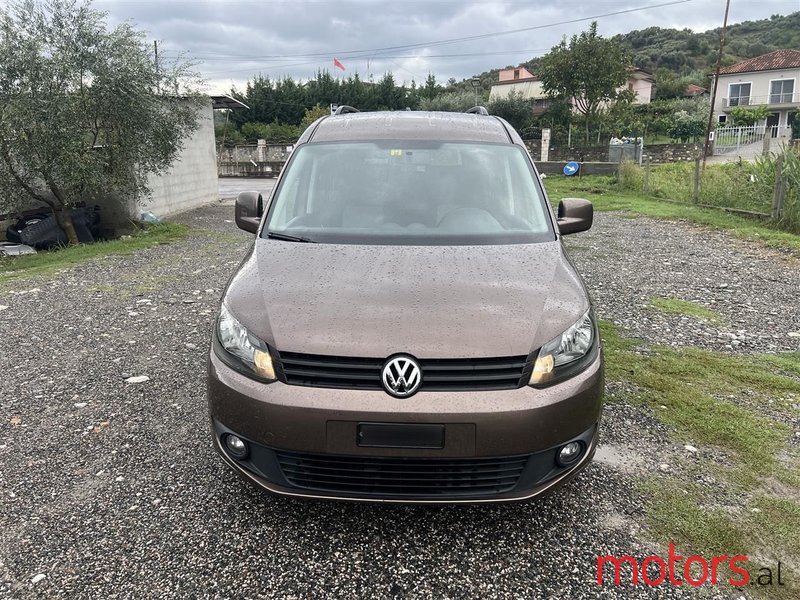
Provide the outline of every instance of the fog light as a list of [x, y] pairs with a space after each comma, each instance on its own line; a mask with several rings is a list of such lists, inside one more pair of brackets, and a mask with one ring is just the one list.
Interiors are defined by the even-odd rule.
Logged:
[[245, 441], [235, 435], [227, 434], [224, 438], [224, 444], [227, 450], [234, 458], [241, 459], [245, 458], [248, 453], [248, 447]]
[[582, 452], [582, 444], [579, 442], [570, 442], [561, 448], [558, 453], [557, 461], [559, 465], [566, 466], [575, 462], [580, 456]]

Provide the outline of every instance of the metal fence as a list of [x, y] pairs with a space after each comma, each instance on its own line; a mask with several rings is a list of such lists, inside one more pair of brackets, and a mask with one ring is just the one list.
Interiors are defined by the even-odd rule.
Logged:
[[794, 104], [800, 103], [800, 92], [780, 92], [767, 95], [753, 96], [748, 95], [731, 97], [722, 99], [724, 107], [769, 105]]
[[787, 126], [775, 126], [756, 125], [738, 127], [734, 126], [718, 128], [715, 132], [714, 147], [714, 154], [719, 155], [733, 153], [742, 153], [754, 156], [762, 153], [770, 147], [772, 140], [788, 140], [791, 136], [791, 128]]

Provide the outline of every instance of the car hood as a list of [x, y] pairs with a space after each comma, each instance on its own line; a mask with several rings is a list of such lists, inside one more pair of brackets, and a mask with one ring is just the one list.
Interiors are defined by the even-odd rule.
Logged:
[[588, 309], [589, 303], [583, 284], [558, 241], [532, 244], [485, 246], [405, 246], [314, 244], [258, 239], [229, 284], [225, 299], [228, 308], [250, 331], [280, 351], [342, 356], [383, 357], [402, 352], [421, 358], [493, 357], [526, 355], [565, 330]]

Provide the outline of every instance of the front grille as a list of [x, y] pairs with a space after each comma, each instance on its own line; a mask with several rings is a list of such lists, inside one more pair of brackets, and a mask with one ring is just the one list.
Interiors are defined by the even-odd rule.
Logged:
[[[423, 375], [420, 391], [452, 391], [510, 389], [521, 387], [525, 382], [525, 376], [530, 374], [528, 356], [514, 357], [447, 359], [418, 359]], [[386, 359], [376, 358], [341, 357], [280, 352], [280, 360], [284, 381], [291, 385], [352, 389], [383, 389], [380, 375]]]
[[366, 457], [306, 454], [277, 450], [276, 454], [284, 476], [291, 485], [311, 490], [352, 494], [384, 496], [477, 496], [498, 494], [510, 491], [516, 486], [530, 455], [503, 457], [455, 459], [389, 457]]

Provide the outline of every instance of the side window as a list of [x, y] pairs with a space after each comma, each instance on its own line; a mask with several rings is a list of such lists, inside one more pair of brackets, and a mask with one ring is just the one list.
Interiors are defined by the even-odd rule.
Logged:
[[751, 83], [738, 83], [736, 84], [730, 84], [729, 89], [729, 106], [748, 106], [750, 103], [750, 97]]
[[507, 155], [508, 174], [510, 186], [514, 191], [511, 197], [511, 214], [527, 222], [532, 229], [542, 231], [547, 229], [546, 215], [541, 209], [541, 201], [534, 181], [534, 177], [527, 163], [527, 158], [520, 152], [514, 152]]
[[775, 80], [771, 82], [770, 91], [770, 103], [788, 103], [792, 102], [794, 89], [794, 79], [786, 79], [784, 80]]

